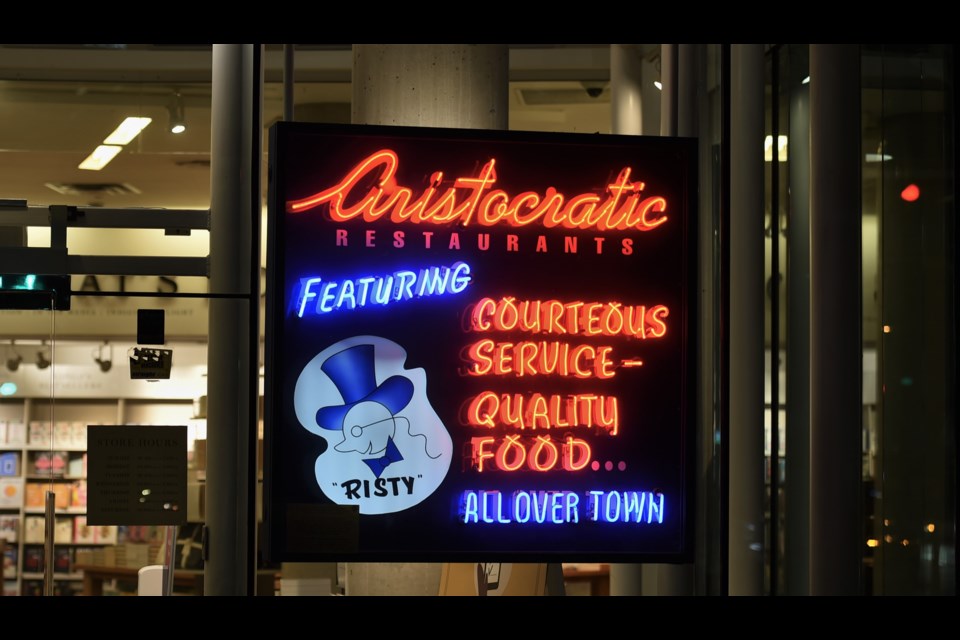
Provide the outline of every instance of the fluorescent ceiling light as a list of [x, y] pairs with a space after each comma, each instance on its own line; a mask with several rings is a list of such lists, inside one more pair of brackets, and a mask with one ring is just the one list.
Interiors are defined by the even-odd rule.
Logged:
[[127, 117], [103, 142], [107, 145], [125, 145], [132, 141], [145, 127], [151, 123], [152, 119], [148, 117]]
[[78, 169], [91, 170], [100, 170], [105, 166], [122, 150], [122, 146], [108, 145], [99, 145], [85, 160], [78, 165]]
[[[786, 162], [788, 158], [788, 137], [785, 135], [778, 135], [778, 162]], [[768, 162], [772, 162], [772, 136], [766, 135], [764, 141], [764, 159]]]
[[888, 161], [893, 159], [893, 156], [888, 154], [872, 153], [866, 153], [865, 156], [865, 161], [868, 163], [883, 162]]
[[801, 84], [809, 84], [810, 80], [810, 76], [808, 74], [801, 82]]
[[654, 86], [659, 90], [662, 90], [662, 83], [658, 80], [653, 82]]

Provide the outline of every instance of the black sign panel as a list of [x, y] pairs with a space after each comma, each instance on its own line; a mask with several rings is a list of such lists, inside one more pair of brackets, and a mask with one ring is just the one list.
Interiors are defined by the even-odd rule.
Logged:
[[685, 561], [691, 559], [694, 390], [691, 320], [694, 316], [695, 140], [683, 139], [280, 123], [271, 130], [266, 377], [266, 512], [269, 554], [276, 560], [515, 560]]
[[98, 525], [184, 525], [187, 517], [187, 426], [152, 426], [136, 425], [116, 426], [90, 425], [87, 430], [88, 468], [89, 489], [87, 511], [87, 524]]

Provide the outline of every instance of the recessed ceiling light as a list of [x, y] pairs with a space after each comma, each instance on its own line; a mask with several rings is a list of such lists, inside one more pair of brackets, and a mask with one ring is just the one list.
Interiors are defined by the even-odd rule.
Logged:
[[809, 84], [810, 80], [810, 76], [808, 74], [801, 82], [801, 84]]
[[105, 166], [121, 151], [122, 147], [113, 145], [99, 145], [85, 160], [78, 165], [78, 169], [99, 171]]
[[152, 122], [152, 119], [148, 117], [127, 117], [103, 142], [107, 145], [125, 145], [132, 141], [144, 128]]
[[662, 90], [662, 83], [658, 80], [653, 82], [654, 86], [659, 90]]

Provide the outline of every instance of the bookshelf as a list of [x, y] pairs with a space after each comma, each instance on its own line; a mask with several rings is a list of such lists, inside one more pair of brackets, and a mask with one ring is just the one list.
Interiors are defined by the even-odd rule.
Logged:
[[111, 550], [110, 557], [124, 557], [125, 542], [149, 543], [150, 550], [156, 549], [155, 531], [143, 532], [148, 527], [86, 526], [86, 426], [93, 424], [188, 424], [190, 445], [196, 437], [205, 437], [205, 420], [194, 418], [194, 398], [58, 398], [53, 408], [47, 398], [0, 398], [0, 538], [4, 543], [2, 583], [4, 595], [39, 595], [42, 591], [43, 570], [44, 504], [46, 491], [53, 491], [56, 503], [54, 573], [55, 593], [66, 596], [80, 593], [83, 573], [74, 568], [103, 555], [103, 550]]

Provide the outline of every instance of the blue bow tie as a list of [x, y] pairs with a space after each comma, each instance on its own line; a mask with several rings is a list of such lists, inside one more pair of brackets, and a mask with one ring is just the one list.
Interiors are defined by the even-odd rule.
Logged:
[[391, 436], [388, 440], [386, 450], [384, 455], [377, 458], [363, 459], [363, 462], [369, 466], [375, 477], [379, 478], [383, 472], [391, 463], [403, 460], [403, 459]]

